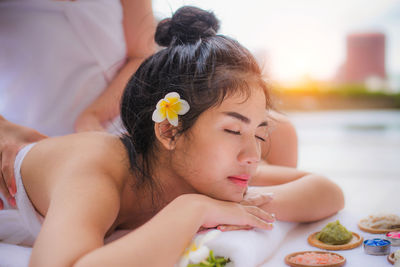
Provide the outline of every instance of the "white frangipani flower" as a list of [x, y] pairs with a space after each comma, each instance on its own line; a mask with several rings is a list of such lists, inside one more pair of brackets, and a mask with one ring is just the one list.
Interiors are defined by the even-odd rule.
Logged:
[[192, 242], [185, 250], [179, 262], [178, 263], [177, 267], [185, 267], [189, 264], [195, 264], [200, 262], [208, 258], [210, 251], [208, 247], [204, 245], [222, 232], [218, 230], [212, 230], [204, 234], [198, 235], [197, 235]]
[[152, 115], [152, 120], [159, 123], [167, 119], [172, 126], [178, 126], [178, 115], [184, 115], [189, 111], [190, 107], [187, 101], [180, 99], [180, 95], [175, 92], [170, 92], [162, 99], [158, 102], [154, 111]]

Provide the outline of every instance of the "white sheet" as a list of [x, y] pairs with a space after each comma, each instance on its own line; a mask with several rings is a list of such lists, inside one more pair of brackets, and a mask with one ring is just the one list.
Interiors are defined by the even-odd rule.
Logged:
[[23, 267], [28, 265], [29, 258], [31, 253], [31, 248], [15, 245], [7, 244], [0, 242], [0, 266], [3, 267]]

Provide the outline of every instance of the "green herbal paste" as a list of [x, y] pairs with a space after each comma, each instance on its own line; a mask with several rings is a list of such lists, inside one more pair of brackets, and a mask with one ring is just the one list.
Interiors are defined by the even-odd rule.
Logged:
[[340, 224], [339, 220], [337, 220], [337, 221], [329, 223], [317, 234], [316, 238], [322, 242], [326, 244], [335, 245], [340, 245], [348, 243], [352, 238], [352, 233], [346, 229], [343, 225]]

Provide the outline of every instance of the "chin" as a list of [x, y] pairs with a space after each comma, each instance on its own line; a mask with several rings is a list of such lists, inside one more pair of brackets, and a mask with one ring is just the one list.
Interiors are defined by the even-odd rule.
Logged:
[[238, 203], [242, 201], [243, 201], [244, 197], [244, 193], [240, 193], [242, 194], [238, 194], [236, 198], [233, 200], [231, 201], [235, 202], [239, 202]]
[[243, 192], [232, 192], [231, 194], [223, 196], [224, 197], [218, 198], [221, 200], [233, 202], [237, 202], [238, 203], [242, 201], [243, 200], [245, 191]]
[[[216, 190], [209, 192], [211, 191], [205, 192], [201, 192], [204, 194], [215, 199], [226, 201], [234, 202], [238, 203], [242, 201], [247, 190], [247, 186], [245, 187], [239, 187], [230, 183], [229, 183], [218, 187], [219, 188], [215, 188]], [[225, 189], [221, 192], [221, 187]]]

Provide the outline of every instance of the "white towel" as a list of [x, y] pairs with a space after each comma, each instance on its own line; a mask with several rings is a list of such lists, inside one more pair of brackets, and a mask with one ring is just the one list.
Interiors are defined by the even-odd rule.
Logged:
[[[283, 242], [288, 232], [294, 228], [297, 224], [293, 223], [280, 222], [276, 222], [274, 229], [270, 231], [262, 230], [247, 230], [224, 232], [206, 244], [210, 249], [214, 251], [214, 255], [227, 257], [232, 260], [226, 267], [251, 267], [260, 266], [276, 253]], [[0, 243], [0, 266], [17, 267], [28, 266], [31, 249], [26, 247]], [[130, 232], [128, 231], [118, 231], [106, 240], [106, 244]]]
[[222, 256], [230, 258], [231, 262], [226, 267], [253, 267], [261, 265], [263, 262], [267, 261], [269, 257], [273, 255], [283, 242], [287, 233], [298, 224], [295, 223], [282, 222], [278, 221], [274, 223], [274, 230], [262, 230], [258, 229], [250, 230], [230, 231], [222, 233], [212, 240], [207, 242], [206, 246], [213, 251], [215, 256]]

